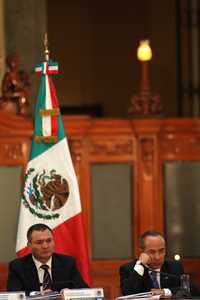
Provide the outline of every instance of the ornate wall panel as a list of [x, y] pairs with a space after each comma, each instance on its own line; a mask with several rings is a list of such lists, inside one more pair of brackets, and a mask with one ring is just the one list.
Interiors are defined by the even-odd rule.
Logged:
[[[88, 243], [94, 286], [105, 286], [106, 297], [111, 299], [119, 294], [119, 283], [118, 270], [120, 265], [131, 257], [114, 259], [92, 259], [92, 243], [95, 238], [93, 234], [92, 211], [93, 206], [92, 191], [92, 167], [102, 165], [106, 167], [114, 164], [127, 165], [135, 172], [130, 172], [130, 186], [131, 228], [130, 233], [132, 241], [132, 253], [138, 255], [138, 238], [143, 231], [150, 228], [165, 232], [165, 215], [163, 166], [165, 162], [188, 161], [200, 161], [200, 121], [196, 119], [165, 119], [160, 120], [156, 119], [148, 120], [93, 119], [87, 116], [63, 117], [64, 125], [68, 138], [73, 161], [78, 179], [83, 211], [85, 231]], [[33, 132], [33, 126], [32, 121], [21, 117], [12, 117], [0, 113], [0, 166], [20, 166], [24, 169], [28, 160], [30, 144]], [[190, 259], [186, 258], [186, 270], [190, 271], [196, 279], [200, 277], [200, 270], [194, 266], [199, 264], [198, 259]]]

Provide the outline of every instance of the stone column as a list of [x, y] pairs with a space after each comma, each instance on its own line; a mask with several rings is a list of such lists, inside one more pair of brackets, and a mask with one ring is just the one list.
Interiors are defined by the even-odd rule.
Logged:
[[31, 103], [31, 108], [33, 108], [35, 103], [36, 95], [37, 91], [36, 80], [36, 76], [34, 71], [34, 67], [36, 63], [40, 63], [44, 56], [44, 48], [43, 43], [44, 35], [46, 31], [46, 0], [20, 0], [16, 1], [10, 0], [6, 0], [4, 3], [5, 36], [5, 51], [7, 55], [13, 52], [17, 52], [19, 54], [21, 62], [21, 68], [25, 70], [30, 74], [31, 82], [31, 89], [32, 93], [30, 101]]

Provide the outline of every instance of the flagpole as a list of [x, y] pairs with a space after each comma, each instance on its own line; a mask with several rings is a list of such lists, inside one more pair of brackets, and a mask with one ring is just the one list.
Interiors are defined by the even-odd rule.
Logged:
[[47, 33], [45, 33], [44, 40], [44, 50], [45, 48], [44, 52], [45, 56], [45, 61], [48, 61], [49, 59], [49, 54], [50, 52], [48, 48], [48, 38]]
[[89, 268], [89, 262], [83, 224], [81, 203], [76, 175], [74, 170], [67, 139], [65, 133], [55, 88], [51, 76], [58, 73], [58, 63], [50, 60], [47, 34], [44, 35], [44, 61], [36, 66], [35, 70], [41, 76], [35, 113], [35, 119], [34, 134], [32, 142], [29, 160], [25, 177], [25, 181], [20, 210], [20, 216], [18, 228], [18, 233], [16, 249], [19, 256], [25, 255], [30, 252], [27, 246], [26, 233], [29, 227], [34, 224], [43, 222], [53, 229], [55, 244], [55, 252], [75, 257], [78, 268], [86, 282], [90, 285], [91, 282]]

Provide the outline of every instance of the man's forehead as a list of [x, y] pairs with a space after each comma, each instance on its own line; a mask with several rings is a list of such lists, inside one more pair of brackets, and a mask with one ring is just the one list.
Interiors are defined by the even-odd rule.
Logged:
[[52, 237], [53, 235], [51, 231], [47, 229], [43, 230], [34, 230], [32, 233], [32, 238], [41, 238]]
[[161, 236], [147, 236], [144, 240], [144, 247], [147, 248], [145, 247], [152, 248], [165, 248], [165, 241], [163, 237]]

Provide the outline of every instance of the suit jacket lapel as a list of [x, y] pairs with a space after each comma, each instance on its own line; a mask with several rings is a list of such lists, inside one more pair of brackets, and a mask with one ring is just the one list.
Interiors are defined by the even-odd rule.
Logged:
[[62, 269], [62, 265], [61, 267], [59, 261], [54, 254], [52, 256], [52, 279], [54, 284], [56, 285], [57, 283], [61, 283], [63, 279]]
[[163, 287], [167, 288], [177, 286], [179, 285], [177, 281], [176, 275], [174, 274], [173, 273], [170, 267], [168, 262], [165, 261], [161, 269], [161, 278], [160, 276], [161, 287]]
[[166, 268], [166, 263], [164, 262], [160, 270], [160, 283], [161, 287], [167, 287], [169, 283], [170, 278], [169, 277], [167, 273], [168, 273], [167, 266]]
[[149, 273], [149, 269], [145, 268], [144, 272], [146, 273], [144, 273], [145, 279], [144, 283], [145, 281], [145, 289], [149, 290], [149, 289], [153, 288], [153, 286], [151, 278]]
[[52, 273], [53, 289], [57, 290], [58, 291], [65, 287], [69, 287], [70, 285], [69, 275], [65, 268], [67, 267], [66, 265], [64, 269], [63, 266], [62, 262], [54, 253], [52, 256]]
[[24, 275], [26, 279], [30, 286], [30, 290], [34, 291], [38, 291], [40, 290], [40, 286], [38, 274], [36, 267], [34, 261], [33, 263], [32, 255], [30, 255], [27, 260], [26, 266], [25, 269], [25, 273]]

